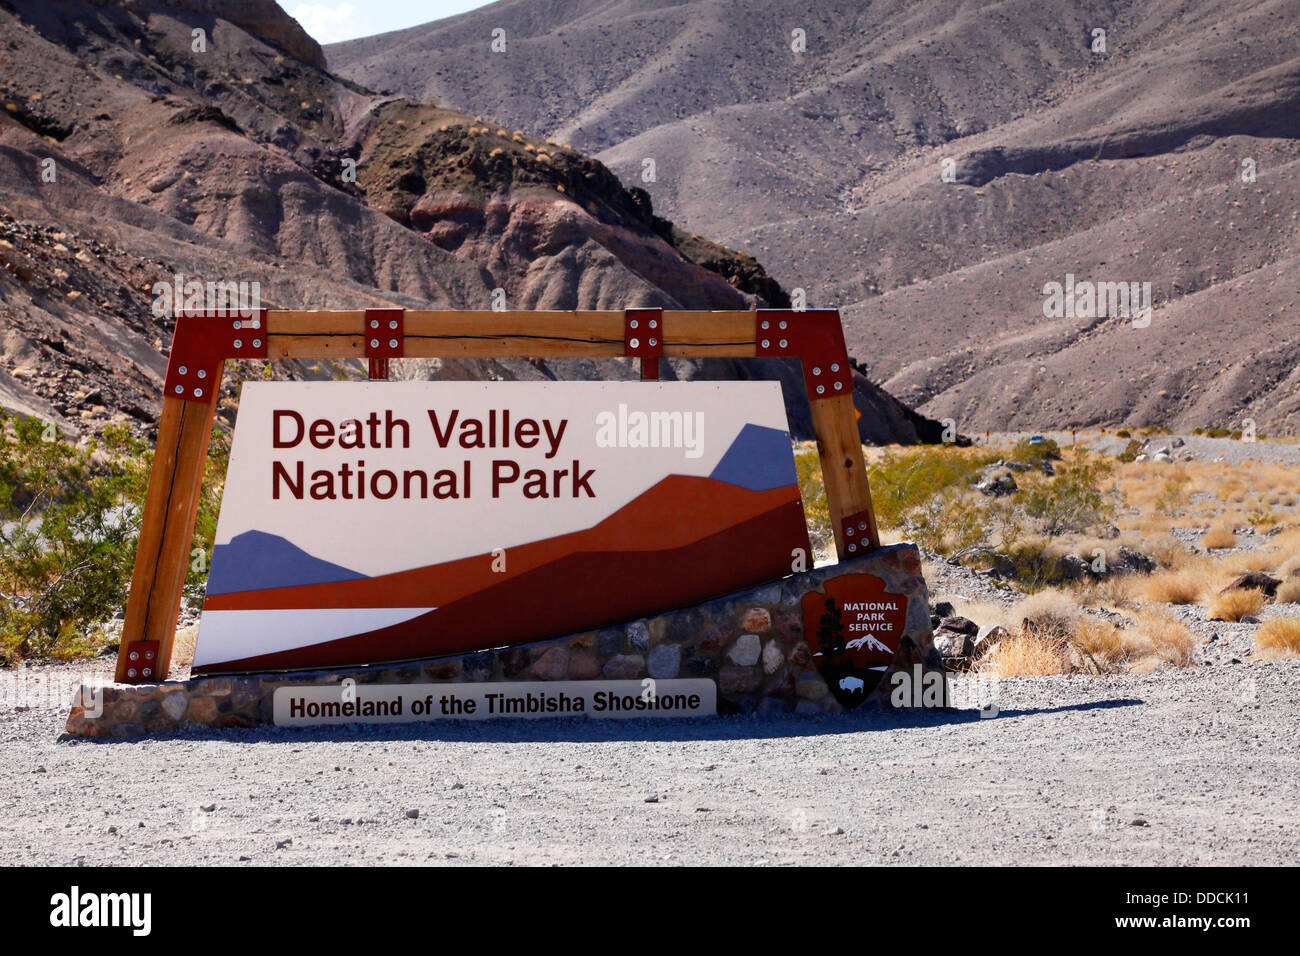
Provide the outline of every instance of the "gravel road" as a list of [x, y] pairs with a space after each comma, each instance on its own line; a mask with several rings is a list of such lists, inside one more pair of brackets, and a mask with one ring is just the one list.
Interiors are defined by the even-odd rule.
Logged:
[[[1284, 864], [1300, 859], [1300, 660], [1188, 669], [1139, 677], [1016, 679], [989, 686], [958, 682], [956, 712], [615, 723], [559, 721], [299, 730], [264, 729], [201, 733], [129, 742], [58, 742], [66, 707], [37, 695], [28, 710], [0, 703], [0, 864], [17, 864], [723, 864]], [[100, 665], [37, 669], [13, 678], [64, 681]], [[996, 694], [998, 716], [980, 719], [980, 691]]]

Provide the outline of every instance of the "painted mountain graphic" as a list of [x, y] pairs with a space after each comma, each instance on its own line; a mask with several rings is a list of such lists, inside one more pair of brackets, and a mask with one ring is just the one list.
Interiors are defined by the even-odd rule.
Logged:
[[207, 586], [207, 596], [237, 592], [301, 585], [324, 584], [364, 579], [366, 575], [315, 557], [281, 536], [253, 530], [233, 537], [229, 543], [215, 546]]
[[760, 491], [797, 484], [797, 474], [793, 460], [789, 432], [750, 423], [743, 428], [709, 476], [713, 480], [725, 482], [754, 491]]
[[[433, 608], [410, 619], [335, 639], [257, 655], [220, 660], [220, 647], [201, 647], [205, 652], [194, 673], [224, 673], [333, 667], [390, 662], [499, 647], [588, 630], [698, 602], [788, 574], [793, 549], [809, 547], [801, 500], [795, 483], [757, 490], [706, 477], [671, 475], [591, 528], [510, 548], [507, 573], [494, 573], [489, 554], [389, 574], [208, 595], [204, 614], [239, 613], [243, 632], [281, 627], [287, 610], [326, 608]], [[789, 441], [784, 439], [783, 455], [790, 456]], [[759, 471], [757, 485], [771, 480]]]

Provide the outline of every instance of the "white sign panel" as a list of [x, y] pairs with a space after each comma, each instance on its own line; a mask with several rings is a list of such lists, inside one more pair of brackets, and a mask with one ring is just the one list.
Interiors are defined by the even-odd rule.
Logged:
[[517, 644], [630, 620], [781, 577], [808, 563], [808, 542], [780, 387], [772, 382], [686, 383], [257, 383], [244, 384], [194, 662], [196, 674], [321, 668], [416, 659]]

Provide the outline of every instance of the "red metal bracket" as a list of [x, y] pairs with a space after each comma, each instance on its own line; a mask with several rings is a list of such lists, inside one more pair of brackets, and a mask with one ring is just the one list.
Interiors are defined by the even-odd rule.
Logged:
[[756, 355], [760, 357], [799, 357], [801, 361], [809, 401], [853, 394], [852, 373], [838, 310], [757, 310], [755, 330]]
[[164, 382], [164, 395], [181, 398], [186, 401], [212, 403], [216, 398], [218, 374], [222, 362], [227, 359], [264, 358], [268, 356], [265, 309], [260, 309], [242, 317], [237, 310], [187, 313], [178, 313]]
[[134, 641], [127, 644], [126, 653], [128, 663], [127, 678], [132, 681], [147, 681], [156, 677], [157, 664], [159, 645], [159, 641]]
[[871, 549], [870, 533], [872, 514], [866, 510], [842, 517], [841, 526], [847, 551], [854, 554]]
[[369, 378], [373, 380], [383, 380], [389, 377], [389, 359], [402, 356], [404, 352], [404, 309], [377, 308], [365, 310], [364, 325], [365, 353], [369, 360]]
[[375, 308], [365, 310], [364, 325], [365, 353], [369, 360], [369, 378], [373, 380], [383, 380], [389, 377], [389, 359], [404, 355], [404, 309]]
[[663, 354], [663, 327], [662, 308], [635, 308], [625, 310], [625, 352], [627, 356], [640, 358], [641, 371], [643, 380], [657, 380], [659, 376], [659, 360]]

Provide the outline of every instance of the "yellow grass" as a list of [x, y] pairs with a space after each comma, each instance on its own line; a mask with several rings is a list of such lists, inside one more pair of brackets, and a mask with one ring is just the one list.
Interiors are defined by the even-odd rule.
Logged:
[[1184, 605], [1198, 603], [1210, 588], [1212, 583], [1212, 571], [1205, 563], [1196, 563], [1172, 570], [1154, 573], [1147, 582], [1143, 593], [1149, 602]]
[[1055, 588], [1049, 588], [1038, 592], [1022, 600], [1012, 607], [1010, 614], [1013, 620], [1027, 625], [1028, 629], [1043, 636], [1064, 640], [1072, 633], [1080, 619], [1082, 612], [1078, 599], [1074, 594]]
[[1284, 580], [1277, 590], [1276, 597], [1277, 601], [1281, 603], [1300, 603], [1300, 575], [1294, 575]]
[[1102, 578], [1085, 580], [1075, 587], [1076, 595], [1080, 603], [1086, 607], [1125, 608], [1135, 606], [1139, 593], [1145, 582], [1139, 575], [1131, 574], [1112, 574]]
[[1231, 529], [1221, 524], [1210, 529], [1201, 537], [1201, 545], [1208, 550], [1226, 549], [1236, 547], [1237, 543], [1237, 537]]
[[1295, 657], [1300, 656], [1300, 617], [1282, 617], [1270, 619], [1262, 624], [1256, 633], [1256, 643], [1261, 652], [1260, 656], [1268, 658]]
[[1148, 611], [1138, 615], [1135, 624], [1136, 640], [1148, 642], [1153, 657], [1179, 667], [1188, 666], [1194, 662], [1195, 641], [1189, 629], [1179, 621], [1160, 611]]
[[1110, 622], [1093, 618], [1086, 618], [1079, 622], [1071, 638], [1071, 643], [1085, 661], [1096, 666], [1120, 664], [1132, 656], [1132, 644], [1126, 637], [1126, 633]]
[[979, 665], [979, 671], [995, 677], [1036, 676], [1056, 675], [1069, 673], [1071, 669], [1068, 651], [1064, 641], [1047, 639], [1023, 632], [1002, 640]]
[[1247, 616], [1252, 616], [1258, 613], [1266, 602], [1266, 597], [1260, 590], [1252, 589], [1233, 589], [1215, 596], [1208, 605], [1211, 619], [1236, 622]]

